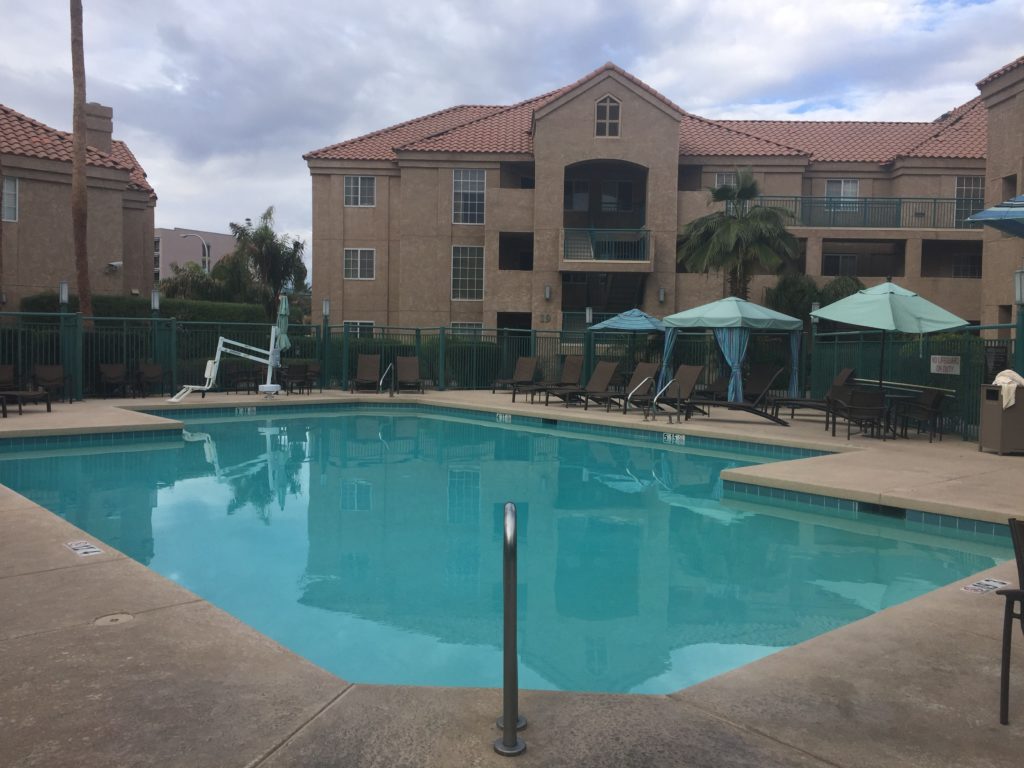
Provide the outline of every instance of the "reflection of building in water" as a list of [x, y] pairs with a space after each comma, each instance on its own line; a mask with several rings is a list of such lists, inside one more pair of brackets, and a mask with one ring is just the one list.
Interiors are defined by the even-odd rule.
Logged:
[[502, 503], [514, 499], [520, 511], [520, 653], [525, 665], [560, 687], [578, 690], [599, 683], [604, 690], [629, 690], [668, 670], [675, 649], [705, 643], [757, 646], [786, 646], [860, 617], [897, 599], [909, 573], [938, 584], [952, 559], [972, 559], [972, 572], [992, 563], [992, 556], [920, 549], [911, 533], [893, 530], [877, 540], [878, 524], [779, 511], [761, 516], [714, 503], [720, 469], [735, 462], [680, 451], [546, 434], [535, 440], [521, 431], [433, 418], [357, 416], [335, 420], [312, 441], [308, 560], [302, 602], [313, 607], [353, 614], [455, 644], [500, 645]]

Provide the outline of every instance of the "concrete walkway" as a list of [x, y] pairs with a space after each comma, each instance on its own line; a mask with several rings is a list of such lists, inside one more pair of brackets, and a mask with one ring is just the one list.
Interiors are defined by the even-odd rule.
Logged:
[[[386, 687], [348, 684], [296, 656], [200, 599], [99, 542], [103, 554], [80, 558], [64, 545], [88, 536], [30, 501], [0, 487], [0, 766], [508, 766], [492, 749], [501, 694], [495, 690]], [[1019, 767], [1024, 759], [1024, 658], [1019, 651], [1012, 681], [1010, 727], [997, 723], [998, 671], [1002, 600], [993, 594], [967, 594], [959, 582], [667, 697], [526, 692], [520, 704], [531, 723], [523, 735], [529, 750], [515, 762], [532, 766], [908, 766]], [[845, 450], [844, 454], [732, 470], [734, 479], [995, 521], [1018, 511], [1024, 457], [994, 457], [954, 438], [930, 446], [925, 439], [892, 443], [827, 438], [819, 421], [801, 420], [788, 429], [740, 415], [725, 413], [669, 429], [662, 418], [654, 429]], [[52, 415], [34, 409], [0, 422], [0, 438], [60, 431], [151, 429], [161, 422], [120, 408], [144, 405], [132, 400], [57, 404]], [[643, 426], [640, 416], [510, 403], [510, 396], [475, 393], [431, 393], [424, 400], [448, 405]], [[186, 406], [261, 403], [254, 397], [215, 395]], [[1014, 567], [1008, 562], [984, 574], [1015, 582]], [[278, 403], [315, 402], [321, 397], [292, 397]], [[352, 396], [325, 393], [323, 401], [353, 400]]]

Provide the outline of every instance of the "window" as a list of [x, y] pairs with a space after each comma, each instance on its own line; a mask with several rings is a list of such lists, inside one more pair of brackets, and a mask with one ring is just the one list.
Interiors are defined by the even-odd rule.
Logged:
[[633, 210], [633, 182], [608, 180], [601, 183], [601, 212], [628, 212]]
[[716, 172], [714, 186], [716, 188], [726, 186], [736, 187], [737, 183], [737, 173], [734, 171], [730, 172]]
[[343, 480], [341, 486], [341, 510], [347, 512], [357, 512], [368, 513], [372, 511], [373, 486], [369, 482], [358, 480]]
[[508, 270], [529, 271], [533, 270], [534, 256], [534, 246], [533, 233], [523, 233], [501, 232], [499, 236], [499, 270]]
[[450, 325], [452, 335], [458, 336], [469, 337], [478, 339], [481, 337], [483, 325], [481, 322], [452, 322]]
[[453, 246], [452, 255], [452, 300], [483, 300], [483, 278], [484, 258], [482, 246]]
[[474, 224], [484, 224], [485, 188], [486, 171], [475, 169], [453, 169], [453, 223]]
[[826, 182], [826, 197], [833, 198], [857, 198], [859, 195], [859, 179], [828, 179]]
[[349, 207], [375, 207], [375, 177], [369, 176], [344, 176], [344, 206]]
[[346, 320], [343, 324], [345, 332], [361, 338], [373, 338], [374, 321], [352, 320]]
[[345, 248], [344, 253], [344, 278], [358, 280], [373, 280], [375, 276], [375, 249], [351, 249]]
[[596, 103], [596, 120], [595, 133], [597, 137], [618, 137], [620, 133], [620, 103], [611, 96], [605, 96]]
[[17, 222], [18, 218], [19, 199], [18, 198], [19, 189], [18, 178], [12, 177], [4, 176], [2, 189], [3, 199], [2, 214], [0, 214], [2, 221]]
[[957, 176], [955, 183], [955, 196], [956, 202], [954, 226], [959, 227], [970, 226], [969, 222], [964, 224], [965, 219], [984, 208], [984, 176]]
[[158, 283], [160, 278], [161, 245], [161, 237], [154, 237], [153, 258], [153, 280], [154, 284]]
[[564, 209], [568, 211], [581, 211], [586, 212], [589, 208], [589, 180], [566, 180], [564, 190]]

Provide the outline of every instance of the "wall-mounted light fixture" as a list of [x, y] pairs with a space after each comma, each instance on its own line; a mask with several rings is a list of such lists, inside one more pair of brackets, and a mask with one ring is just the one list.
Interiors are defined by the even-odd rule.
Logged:
[[544, 299], [550, 301], [552, 296], [552, 289], [550, 284], [545, 284], [543, 289], [543, 293]]
[[322, 316], [325, 320], [330, 317], [331, 306], [331, 302], [329, 297], [325, 296], [322, 300]]
[[665, 288], [658, 288], [658, 303], [665, 303], [666, 293]]
[[61, 280], [58, 285], [58, 293], [59, 303], [61, 307], [61, 312], [65, 311], [69, 302], [69, 286], [67, 280]]
[[1018, 306], [1024, 305], [1024, 266], [1014, 272], [1015, 302]]

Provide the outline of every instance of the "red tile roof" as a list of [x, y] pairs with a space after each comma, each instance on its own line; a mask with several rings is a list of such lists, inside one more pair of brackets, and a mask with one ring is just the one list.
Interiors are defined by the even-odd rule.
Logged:
[[980, 88], [999, 77], [1023, 65], [1024, 65], [1024, 56], [1022, 56], [1017, 59], [1007, 64], [988, 75], [976, 83], [976, 87]]
[[[24, 115], [0, 103], [0, 153], [70, 163], [72, 159], [72, 134], [57, 130]], [[130, 176], [130, 186], [153, 194], [152, 188], [146, 180], [146, 174], [128, 147], [122, 141], [114, 141], [109, 155], [89, 145], [86, 152], [88, 165], [128, 171]]]
[[533, 153], [533, 117], [536, 110], [605, 72], [612, 71], [640, 87], [682, 115], [679, 133], [679, 151], [683, 156], [734, 157], [803, 156], [819, 161], [887, 163], [900, 156], [970, 158], [985, 157], [985, 110], [977, 98], [933, 122], [784, 121], [780, 120], [710, 120], [686, 112], [655, 90], [610, 62], [562, 89], [509, 106], [459, 106], [305, 154], [305, 159], [397, 160], [396, 150], [428, 152], [522, 154]]

